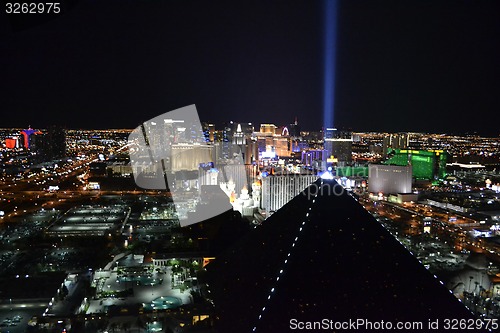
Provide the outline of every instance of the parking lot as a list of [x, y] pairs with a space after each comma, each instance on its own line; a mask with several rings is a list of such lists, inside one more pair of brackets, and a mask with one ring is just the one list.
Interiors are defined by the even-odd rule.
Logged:
[[0, 333], [24, 333], [27, 327], [29, 322], [33, 316], [41, 316], [46, 306], [46, 302], [31, 301], [24, 303], [16, 303], [12, 304], [12, 311], [11, 308], [11, 304], [7, 303], [0, 304]]

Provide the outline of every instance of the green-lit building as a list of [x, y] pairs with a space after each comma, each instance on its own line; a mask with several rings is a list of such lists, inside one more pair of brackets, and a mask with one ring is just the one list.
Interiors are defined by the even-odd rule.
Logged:
[[389, 152], [387, 160], [381, 163], [388, 165], [392, 165], [405, 166], [411, 163], [413, 171], [413, 178], [420, 180], [431, 180], [444, 178], [446, 174], [446, 165], [448, 158], [448, 153], [442, 150], [418, 150], [394, 149]]

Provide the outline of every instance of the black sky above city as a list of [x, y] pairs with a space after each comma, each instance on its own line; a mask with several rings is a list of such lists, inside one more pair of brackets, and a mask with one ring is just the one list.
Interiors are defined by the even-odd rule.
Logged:
[[[72, 128], [134, 128], [144, 121], [179, 107], [196, 104], [202, 121], [222, 122], [228, 120], [284, 125], [293, 122], [296, 115], [303, 129], [320, 130], [323, 119], [323, 3], [319, 1], [180, 1], [123, 0], [91, 1], [80, 0], [65, 9], [65, 14], [47, 22], [28, 27], [24, 18], [12, 18], [1, 12], [0, 59], [2, 127], [27, 127], [42, 128], [54, 124]], [[500, 107], [500, 1], [413, 1], [339, 0], [336, 75], [335, 126], [360, 131], [422, 131], [438, 133], [478, 132], [484, 135], [499, 136], [498, 111]]]

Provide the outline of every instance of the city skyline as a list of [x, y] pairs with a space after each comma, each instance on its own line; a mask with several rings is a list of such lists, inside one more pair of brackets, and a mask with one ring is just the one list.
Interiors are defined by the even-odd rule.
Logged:
[[[304, 130], [320, 130], [323, 120], [323, 59], [325, 50], [322, 2], [267, 3], [260, 6], [219, 2], [208, 5], [201, 2], [156, 4], [133, 2], [108, 2], [103, 5], [81, 0], [57, 18], [31, 27], [20, 25], [12, 20], [0, 26], [3, 35], [0, 60], [4, 69], [2, 88], [4, 111], [16, 116], [3, 120], [3, 127], [46, 127], [54, 124], [72, 128], [132, 128], [154, 115], [191, 104], [197, 104], [201, 120], [218, 124], [227, 119], [255, 122], [261, 119], [278, 124], [289, 124], [297, 116]], [[359, 131], [451, 133], [478, 133], [485, 136], [499, 136], [494, 121], [498, 105], [499, 46], [495, 41], [500, 29], [494, 14], [500, 5], [494, 1], [419, 3], [338, 1], [334, 126]]]
[[[401, 130], [387, 131], [382, 131], [370, 130], [362, 131], [355, 128], [335, 127], [333, 129], [344, 131], [355, 134], [384, 134], [389, 135], [393, 134], [438, 135], [465, 137], [467, 136], [496, 139], [500, 135], [490, 134], [484, 132], [470, 131], [437, 131], [405, 131]], [[45, 127], [28, 125], [30, 126], [2, 127], [0, 130], [7, 131], [19, 130], [19, 133], [12, 133], [12, 135], [21, 135], [21, 131], [26, 129], [39, 130], [46, 130], [51, 127], [57, 126], [56, 127], [69, 131], [96, 131], [100, 132], [113, 131], [120, 131], [131, 132], [134, 128], [118, 127], [105, 128], [97, 127], [69, 127], [62, 125], [49, 125]], [[262, 125], [272, 124], [270, 122], [245, 122], [247, 121], [238, 122], [229, 120], [224, 122], [214, 124], [209, 122], [203, 122], [205, 123], [215, 125], [215, 131], [222, 131], [225, 124], [247, 124], [249, 123], [255, 126], [255, 133], [259, 133], [260, 127]], [[313, 129], [301, 129], [301, 133], [322, 133], [326, 128], [320, 127]], [[278, 128], [289, 128], [290, 123], [283, 122], [273, 124]], [[299, 121], [299, 126], [301, 125]]]
[[500, 193], [499, 138], [427, 134], [353, 133], [336, 129], [298, 134], [299, 126], [290, 123], [288, 131], [271, 123], [260, 126], [233, 123], [216, 132], [214, 125], [200, 123], [192, 104], [189, 119], [179, 109], [148, 120], [134, 130], [65, 130], [55, 126], [45, 131], [0, 129], [0, 262], [1, 326], [20, 333], [27, 327], [34, 332], [54, 332], [93, 333], [105, 331], [172, 332], [183, 322], [183, 332], [277, 332], [287, 332], [306, 325], [322, 326], [321, 318], [331, 318], [330, 328], [351, 318], [367, 318], [367, 326], [385, 322], [384, 331], [405, 323], [405, 328], [422, 328], [454, 316], [459, 320], [474, 320], [475, 327], [497, 329], [500, 316]]
[[6, 2], [0, 26], [1, 105], [0, 140], [0, 331], [13, 333], [190, 332], [280, 332], [354, 329], [439, 331], [461, 328], [489, 331], [500, 330], [500, 128], [497, 121], [500, 104], [500, 0], [282, 0], [228, 1], [66, 0], [62, 2]]

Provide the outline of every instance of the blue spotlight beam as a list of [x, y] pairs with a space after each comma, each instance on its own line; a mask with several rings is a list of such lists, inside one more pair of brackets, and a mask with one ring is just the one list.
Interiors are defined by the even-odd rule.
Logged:
[[338, 0], [324, 0], [324, 66], [323, 99], [323, 128], [334, 128], [335, 88], [336, 51], [337, 33], [337, 20]]

